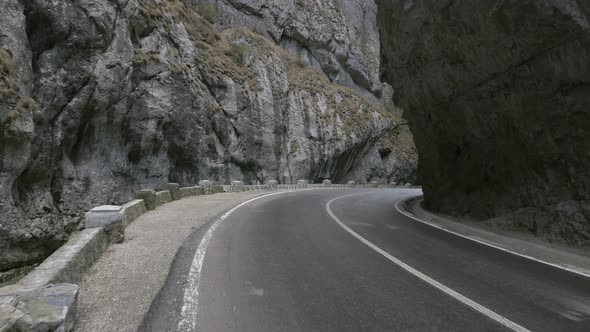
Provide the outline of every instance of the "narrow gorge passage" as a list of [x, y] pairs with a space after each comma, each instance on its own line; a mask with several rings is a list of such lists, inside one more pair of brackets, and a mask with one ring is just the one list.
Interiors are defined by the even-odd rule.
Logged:
[[[67, 0], [0, 0], [0, 332], [205, 331], [590, 331], [590, 41], [590, 0]], [[406, 212], [396, 208], [418, 195]]]

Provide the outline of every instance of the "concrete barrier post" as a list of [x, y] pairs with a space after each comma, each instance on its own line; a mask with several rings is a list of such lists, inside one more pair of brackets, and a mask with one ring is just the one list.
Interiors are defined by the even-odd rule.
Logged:
[[350, 187], [354, 187], [356, 184], [356, 182], [354, 181], [348, 181], [347, 186]]
[[397, 186], [397, 183], [395, 182], [390, 182], [390, 186], [395, 187]]
[[332, 184], [331, 180], [327, 179], [325, 181], [324, 179], [322, 183], [323, 187], [331, 187], [332, 185]]
[[188, 187], [180, 188], [179, 192], [181, 197], [185, 197], [198, 196], [203, 194], [203, 188], [198, 186], [193, 186], [195, 187]]
[[244, 191], [244, 185], [242, 181], [232, 181], [231, 184], [231, 191], [234, 192], [239, 192]]
[[[203, 193], [206, 194], [210, 194], [212, 190], [211, 189], [213, 185], [212, 181], [208, 180], [200, 180], [198, 183], [199, 186], [203, 188]], [[230, 186], [230, 190], [231, 192], [231, 188]]]
[[183, 197], [180, 196], [180, 185], [177, 183], [168, 183], [161, 186], [160, 190], [166, 190], [170, 191], [171, 196], [173, 200], [177, 200]]
[[224, 192], [223, 186], [221, 185], [212, 185], [207, 189], [206, 193], [209, 194], [213, 194], [220, 193]]
[[370, 182], [371, 186], [371, 187], [376, 188], [378, 187], [379, 183], [376, 181], [372, 181]]
[[121, 206], [107, 205], [96, 207], [85, 214], [85, 227], [88, 229], [102, 227], [109, 239], [113, 243], [119, 243], [123, 242], [125, 237], [124, 216], [123, 210]]
[[123, 223], [125, 227], [138, 218], [138, 217], [147, 212], [147, 208], [144, 200], [137, 199], [127, 203], [122, 206], [124, 217]]
[[146, 189], [142, 189], [142, 190], [137, 191], [135, 195], [135, 198], [144, 200], [146, 207], [150, 210], [151, 210], [155, 209], [156, 205], [156, 192], [153, 190]]
[[198, 184], [200, 187], [204, 187], [207, 188], [212, 186], [213, 185], [212, 181], [208, 180], [200, 180]]
[[173, 201], [172, 195], [171, 194], [169, 190], [164, 190], [156, 192], [156, 206], [159, 206], [170, 202]]
[[278, 189], [278, 181], [274, 180], [269, 180], [267, 183], [267, 184], [269, 187], [269, 189], [274, 190]]
[[297, 183], [297, 188], [306, 188], [307, 186], [307, 181], [305, 180], [298, 180]]
[[407, 183], [406, 182], [405, 187], [410, 187], [413, 185], [411, 183]]

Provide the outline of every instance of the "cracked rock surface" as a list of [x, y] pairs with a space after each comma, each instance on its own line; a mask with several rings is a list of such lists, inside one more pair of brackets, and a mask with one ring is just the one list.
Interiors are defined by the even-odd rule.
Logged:
[[50, 331], [70, 331], [74, 324], [74, 317], [77, 303], [78, 291], [78, 286], [73, 284], [56, 284], [33, 289], [22, 290], [15, 292], [8, 291], [4, 293], [0, 293], [0, 331], [37, 331], [41, 332]]
[[[271, 39], [297, 57], [326, 75], [332, 81], [350, 87], [370, 98], [377, 100], [391, 98], [391, 86], [381, 84], [379, 76], [379, 34], [376, 23], [376, 5], [374, 0], [228, 0], [217, 0], [212, 2], [219, 14], [218, 24], [222, 26], [246, 26]], [[202, 5], [209, 1], [196, 1]]]

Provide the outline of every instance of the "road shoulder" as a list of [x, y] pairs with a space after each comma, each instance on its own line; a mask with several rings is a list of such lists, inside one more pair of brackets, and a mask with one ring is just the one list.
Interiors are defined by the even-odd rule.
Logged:
[[590, 257], [585, 253], [573, 252], [553, 245], [537, 239], [529, 239], [525, 236], [504, 232], [500, 233], [495, 230], [491, 229], [480, 223], [465, 221], [452, 217], [435, 214], [425, 210], [421, 205], [422, 199], [415, 197], [408, 200], [398, 202], [396, 208], [402, 213], [411, 218], [426, 224], [484, 244], [534, 260], [589, 277], [590, 279]]
[[165, 282], [176, 253], [190, 235], [218, 216], [240, 203], [265, 193], [259, 192], [242, 192], [244, 193], [220, 194], [185, 198], [162, 206], [143, 215], [126, 229], [126, 242], [110, 246], [106, 253], [97, 261], [84, 277], [81, 284], [78, 303], [78, 316], [74, 331], [133, 331], [137, 330], [156, 295]]

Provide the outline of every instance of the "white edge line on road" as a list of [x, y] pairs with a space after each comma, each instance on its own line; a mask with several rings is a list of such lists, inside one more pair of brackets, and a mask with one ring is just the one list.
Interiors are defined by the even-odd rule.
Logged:
[[357, 233], [342, 222], [332, 211], [330, 207], [333, 202], [339, 199], [356, 195], [359, 194], [352, 194], [339, 197], [333, 199], [328, 202], [325, 207], [327, 212], [338, 225], [369, 247], [389, 260], [420, 279], [473, 309], [514, 331], [523, 332], [530, 332], [529, 330], [496, 313], [474, 301], [451, 289], [410, 266], [386, 252]]
[[178, 325], [178, 331], [194, 331], [198, 328], [197, 323], [199, 287], [203, 263], [207, 248], [213, 234], [217, 227], [228, 217], [239, 208], [259, 199], [265, 198], [271, 196], [296, 192], [312, 190], [317, 189], [303, 189], [301, 190], [292, 190], [274, 193], [258, 196], [237, 205], [225, 213], [212, 224], [202, 238], [196, 251], [188, 274], [188, 284], [184, 291], [183, 302], [181, 309], [181, 318]]
[[493, 248], [508, 253], [540, 263], [547, 265], [579, 275], [590, 279], [590, 273], [583, 270], [570, 267], [553, 263], [521, 253], [512, 250], [493, 243], [481, 240], [465, 235], [459, 233], [445, 228], [441, 226], [431, 222], [424, 220], [422, 220], [413, 215], [408, 212], [404, 211], [399, 205], [405, 201], [401, 200], [396, 202], [395, 207], [397, 211], [410, 218], [421, 223], [446, 232]]

